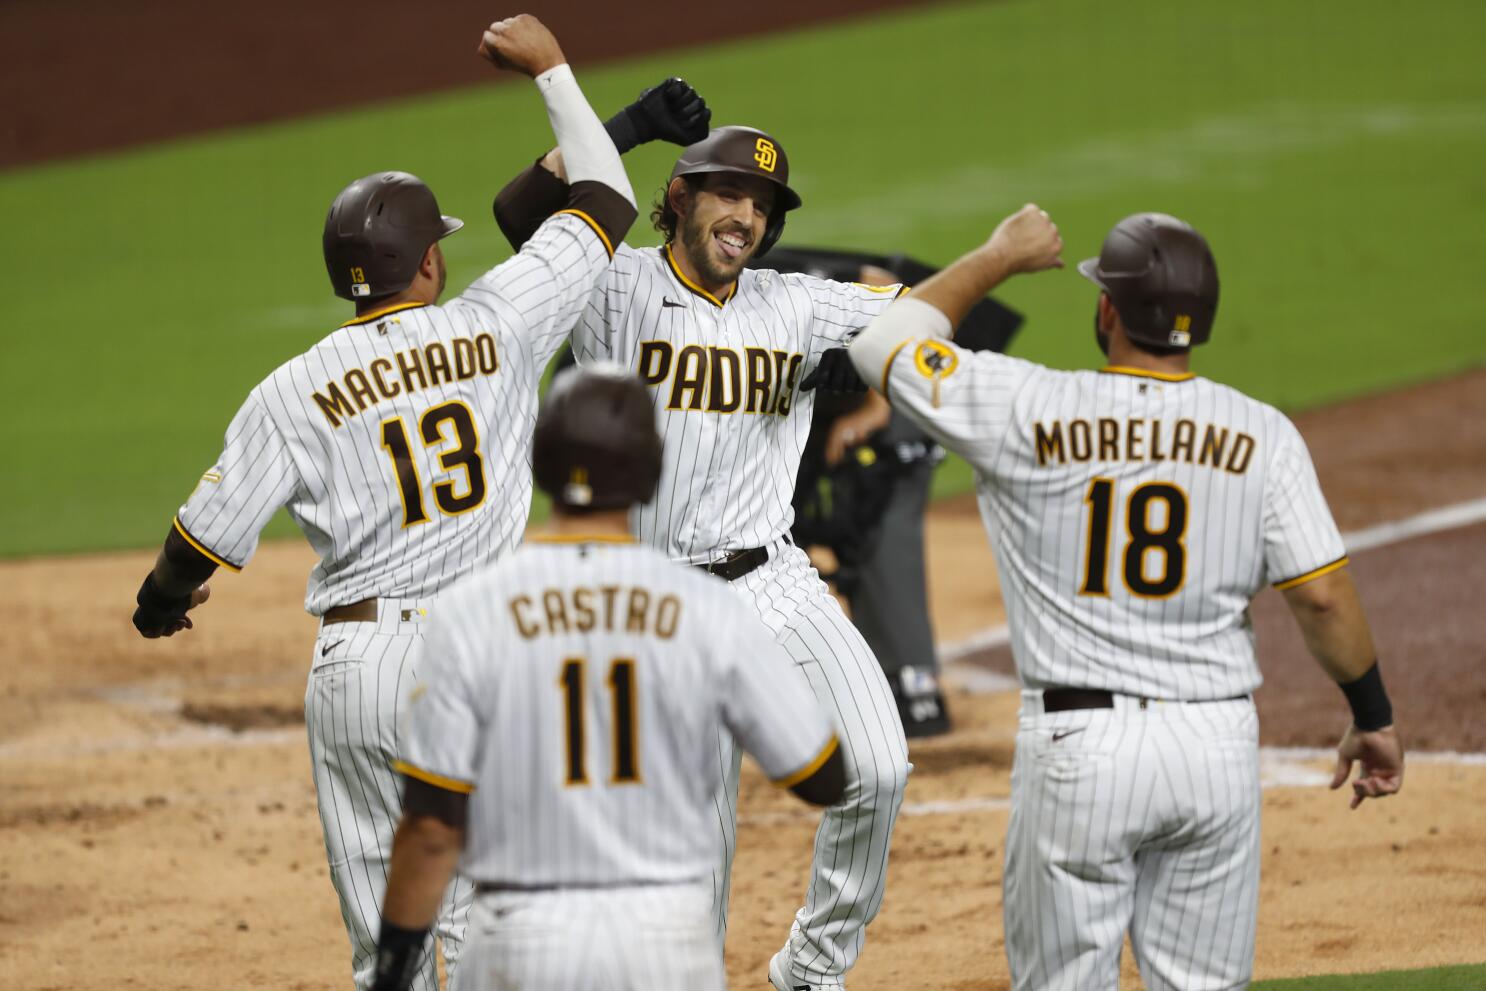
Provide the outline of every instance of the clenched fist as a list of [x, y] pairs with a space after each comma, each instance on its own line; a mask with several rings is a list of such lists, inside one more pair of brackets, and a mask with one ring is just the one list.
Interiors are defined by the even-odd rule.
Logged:
[[1041, 271], [1046, 269], [1063, 267], [1061, 256], [1063, 244], [1057, 228], [1046, 212], [1034, 204], [1029, 203], [1000, 223], [987, 243], [987, 248], [1001, 257], [1009, 274]]
[[500, 68], [521, 72], [533, 78], [554, 67], [567, 61], [552, 33], [539, 19], [527, 14], [520, 14], [490, 24], [483, 34], [478, 50], [479, 54]]

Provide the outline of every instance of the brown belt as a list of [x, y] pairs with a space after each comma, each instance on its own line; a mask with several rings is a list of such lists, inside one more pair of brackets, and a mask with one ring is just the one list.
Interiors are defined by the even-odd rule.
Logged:
[[756, 547], [735, 552], [723, 559], [695, 566], [701, 570], [731, 582], [748, 574], [766, 562], [769, 556], [766, 548]]
[[[1106, 709], [1114, 707], [1114, 694], [1106, 690], [1062, 688], [1043, 690], [1044, 712], [1056, 712], [1089, 709]], [[1200, 701], [1233, 701], [1247, 699], [1248, 695], [1239, 695], [1223, 699]], [[1142, 710], [1151, 702], [1161, 700], [1137, 697]]]
[[323, 614], [321, 623], [325, 625], [349, 622], [375, 622], [378, 618], [378, 600], [374, 598], [350, 604], [332, 607]]

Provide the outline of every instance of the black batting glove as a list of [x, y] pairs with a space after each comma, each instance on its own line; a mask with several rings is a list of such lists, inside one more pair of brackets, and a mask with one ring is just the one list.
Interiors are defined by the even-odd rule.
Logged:
[[806, 391], [814, 389], [846, 393], [862, 393], [868, 390], [867, 384], [860, 376], [851, 361], [846, 346], [825, 350], [816, 366], [800, 384], [800, 389]]
[[678, 77], [673, 77], [642, 92], [637, 100], [610, 118], [604, 126], [621, 155], [642, 143], [660, 139], [684, 146], [692, 144], [707, 137], [712, 114], [702, 97], [687, 83]]
[[152, 570], [146, 577], [136, 596], [137, 606], [132, 618], [133, 624], [144, 637], [153, 639], [169, 633], [184, 619], [191, 603], [191, 595], [174, 598], [165, 594], [155, 581]]

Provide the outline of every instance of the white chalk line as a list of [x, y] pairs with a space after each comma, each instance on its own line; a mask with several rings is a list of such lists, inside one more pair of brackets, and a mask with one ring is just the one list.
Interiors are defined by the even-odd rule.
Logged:
[[[42, 740], [21, 740], [0, 744], [0, 758], [61, 758], [191, 747], [236, 747], [286, 744], [306, 738], [303, 726], [235, 731], [220, 726], [190, 725], [161, 733], [85, 741], [73, 744]], [[1356, 553], [1486, 521], [1486, 499], [1477, 499], [1425, 512], [1343, 535], [1349, 553]], [[975, 694], [1018, 690], [1018, 683], [1010, 676], [961, 662], [969, 655], [1009, 643], [1009, 630], [1002, 624], [977, 633], [938, 651], [945, 679]], [[97, 693], [104, 698], [145, 712], [163, 713], [180, 703], [156, 686], [123, 686]], [[1437, 757], [1447, 762], [1470, 764], [1486, 762], [1486, 754], [1422, 754], [1409, 755], [1415, 761]], [[1296, 751], [1315, 759], [1326, 751]]]
[[[1399, 520], [1380, 524], [1342, 535], [1348, 554], [1356, 554], [1420, 537], [1486, 522], [1486, 497], [1427, 511]], [[1010, 642], [1009, 629], [1004, 623], [977, 632], [960, 641], [939, 647], [937, 654], [944, 675], [974, 693], [1016, 690], [1019, 686], [1013, 677], [958, 662], [971, 655], [1004, 646]]]
[[[1335, 750], [1318, 748], [1260, 747], [1260, 786], [1265, 790], [1291, 788], [1325, 788], [1331, 781]], [[907, 801], [900, 810], [900, 816], [914, 817], [1002, 812], [1010, 809], [1010, 795], [1001, 795], [915, 803]], [[1422, 752], [1407, 755], [1407, 763], [1486, 767], [1486, 753]], [[749, 814], [740, 817], [740, 826], [763, 826], [817, 819], [819, 814], [808, 807], [767, 813]]]

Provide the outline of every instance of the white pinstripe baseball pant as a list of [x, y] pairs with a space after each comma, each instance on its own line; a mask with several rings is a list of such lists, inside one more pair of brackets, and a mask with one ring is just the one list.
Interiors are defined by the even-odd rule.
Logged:
[[[838, 985], [861, 953], [866, 927], [879, 911], [885, 891], [890, 840], [911, 769], [901, 722], [886, 678], [872, 652], [801, 551], [782, 538], [770, 546], [770, 561], [732, 584], [756, 604], [761, 617], [805, 673], [818, 699], [835, 720], [849, 779], [845, 798], [825, 811], [815, 839], [811, 879], [790, 931], [789, 945], [793, 976], [818, 984]], [[723, 740], [724, 786], [716, 801], [724, 840], [723, 867], [714, 881], [719, 938], [725, 935], [728, 897], [736, 842], [736, 811], [741, 756], [728, 738]]]
[[1260, 805], [1256, 714], [1251, 700], [1192, 703], [1149, 702], [1116, 694], [1114, 708], [1043, 712], [1041, 692], [1024, 692], [1013, 772], [1011, 814], [1006, 845], [1004, 923], [1014, 991], [1082, 991], [1118, 988], [1120, 952], [1127, 929], [1143, 980], [1150, 991], [1221, 991], [1246, 988], [1252, 971], [1259, 877]]
[[[311, 760], [332, 883], [336, 889], [351, 947], [355, 987], [363, 990], [371, 985], [393, 833], [402, 811], [401, 782], [390, 763], [398, 755], [409, 692], [416, 683], [418, 656], [423, 644], [421, 626], [429, 600], [382, 599], [377, 622], [347, 622], [320, 626], [304, 705]], [[457, 875], [447, 892], [435, 926], [451, 978], [462, 946], [472, 892], [470, 883]], [[438, 991], [436, 963], [430, 953], [412, 987], [417, 991]]]
[[726, 985], [722, 954], [716, 941], [710, 913], [711, 887], [705, 884], [672, 885], [668, 884], [589, 889], [567, 888], [536, 892], [501, 892], [476, 895], [470, 917], [469, 937], [460, 971], [460, 986], [471, 991], [722, 991]]

